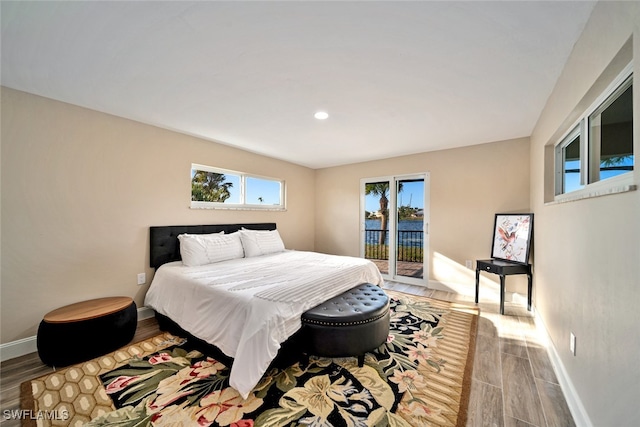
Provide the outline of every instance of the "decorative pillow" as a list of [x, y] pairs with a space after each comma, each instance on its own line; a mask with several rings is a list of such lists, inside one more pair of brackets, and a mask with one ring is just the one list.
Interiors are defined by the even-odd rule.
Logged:
[[197, 266], [215, 263], [217, 262], [244, 257], [244, 252], [239, 233], [226, 234], [222, 233], [204, 234], [182, 234], [178, 236], [180, 243], [180, 250], [183, 264], [187, 266]]
[[277, 230], [261, 231], [263, 230], [248, 230], [243, 228], [240, 232], [240, 236], [242, 241], [242, 245], [244, 249], [245, 257], [253, 257], [273, 253], [281, 252], [285, 250], [284, 244]]

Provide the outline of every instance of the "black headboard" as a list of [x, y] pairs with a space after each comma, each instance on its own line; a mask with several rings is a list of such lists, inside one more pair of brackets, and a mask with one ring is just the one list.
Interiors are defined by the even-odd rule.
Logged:
[[243, 228], [257, 230], [276, 230], [276, 223], [251, 223], [249, 224], [228, 224], [206, 225], [163, 226], [154, 226], [150, 227], [150, 267], [157, 268], [166, 263], [181, 260], [179, 245], [178, 235], [186, 233], [193, 234], [204, 234], [215, 233], [223, 231], [228, 234], [239, 230]]

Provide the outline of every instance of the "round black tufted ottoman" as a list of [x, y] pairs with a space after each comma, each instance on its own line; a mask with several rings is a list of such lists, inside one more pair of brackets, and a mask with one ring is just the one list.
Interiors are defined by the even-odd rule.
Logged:
[[137, 308], [135, 303], [130, 297], [108, 297], [75, 303], [55, 310], [45, 315], [39, 327], [37, 337], [37, 345], [39, 356], [44, 363], [51, 366], [60, 367], [88, 360], [115, 350], [131, 341], [135, 333], [137, 325]]
[[302, 322], [301, 337], [305, 353], [323, 357], [338, 357], [357, 356], [359, 365], [363, 363], [365, 353], [378, 347], [384, 343], [388, 337], [390, 320], [389, 299], [381, 288], [373, 284], [365, 283], [341, 294], [303, 313], [301, 317]]

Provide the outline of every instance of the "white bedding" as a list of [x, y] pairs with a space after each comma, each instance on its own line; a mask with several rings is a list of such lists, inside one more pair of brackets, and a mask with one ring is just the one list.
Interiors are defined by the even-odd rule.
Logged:
[[365, 259], [296, 251], [286, 251], [278, 253], [249, 258], [236, 259], [202, 266], [186, 267], [180, 261], [165, 264], [157, 270], [145, 299], [145, 305], [170, 318], [191, 334], [217, 346], [227, 355], [235, 359], [230, 376], [230, 383], [245, 399], [259, 381], [276, 355], [282, 343], [302, 326], [300, 317], [303, 312], [345, 291], [365, 282], [382, 286], [383, 280], [375, 264]]

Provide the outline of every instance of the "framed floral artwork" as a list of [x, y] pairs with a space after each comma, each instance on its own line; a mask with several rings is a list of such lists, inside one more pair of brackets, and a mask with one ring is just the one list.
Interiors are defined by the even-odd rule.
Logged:
[[492, 247], [492, 258], [527, 264], [529, 257], [533, 225], [533, 213], [509, 214], [504, 214], [500, 213], [495, 215], [495, 220]]

